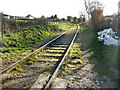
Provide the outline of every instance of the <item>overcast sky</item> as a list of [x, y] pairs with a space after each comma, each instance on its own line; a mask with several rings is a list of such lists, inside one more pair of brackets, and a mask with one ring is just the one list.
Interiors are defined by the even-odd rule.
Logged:
[[[81, 12], [85, 13], [84, 0], [1, 0], [0, 3], [1, 3], [0, 6], [0, 12], [2, 12], [10, 15], [23, 16], [28, 16], [26, 15], [30, 14], [36, 17], [39, 17], [43, 15], [47, 17], [49, 17], [49, 16], [57, 14], [59, 18], [60, 18], [64, 17], [65, 19], [68, 15], [71, 16], [75, 16], [79, 17], [80, 13]], [[105, 8], [104, 9], [104, 15], [110, 15], [114, 13], [117, 13], [118, 9], [118, 0], [97, 0], [101, 2], [102, 2]]]

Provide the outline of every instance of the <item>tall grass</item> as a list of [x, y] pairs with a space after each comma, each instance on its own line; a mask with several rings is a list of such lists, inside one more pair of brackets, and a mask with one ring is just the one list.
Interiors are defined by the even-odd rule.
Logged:
[[66, 29], [70, 27], [72, 25], [68, 25], [64, 23], [59, 26], [60, 25], [37, 25], [32, 27], [26, 28], [26, 30], [21, 32], [17, 34], [18, 33], [9, 34], [5, 34], [2, 38], [2, 45], [3, 45], [0, 49], [1, 52], [2, 50], [2, 57], [6, 57], [6, 59], [8, 54], [10, 55], [14, 53], [17, 53], [21, 51], [33, 50], [37, 48], [33, 48], [35, 45], [35, 47], [38, 46], [41, 41], [48, 38], [55, 36], [55, 35], [60, 33], [64, 31], [62, 27], [61, 26], [67, 27], [66, 28]]
[[120, 69], [120, 67], [118, 65], [118, 46], [111, 45], [107, 46], [109, 45], [104, 45], [103, 42], [98, 41], [97, 36], [98, 36], [97, 34], [97, 30], [95, 30], [89, 27], [90, 26], [82, 25], [81, 27], [81, 31], [79, 33], [78, 38], [80, 38], [80, 42], [82, 43], [82, 50], [85, 50], [90, 49], [93, 53], [93, 54], [90, 59], [92, 64], [93, 62], [95, 65], [93, 69], [94, 70], [99, 74], [97, 75], [104, 76], [108, 76], [111, 80], [116, 82], [116, 86], [118, 83], [118, 74], [117, 76], [116, 71], [119, 71]]
[[8, 34], [4, 35], [2, 39], [2, 43], [4, 47], [27, 47], [33, 44], [35, 44], [44, 39], [50, 37], [52, 37], [55, 33], [56, 32], [66, 29], [71, 26], [67, 24], [60, 24], [58, 25], [38, 25], [28, 28], [24, 31], [19, 33], [20, 34]]

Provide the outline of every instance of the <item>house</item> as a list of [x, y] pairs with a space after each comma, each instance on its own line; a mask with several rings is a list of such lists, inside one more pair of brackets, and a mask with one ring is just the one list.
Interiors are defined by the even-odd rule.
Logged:
[[17, 16], [18, 18], [19, 19], [24, 20], [28, 20], [28, 17], [21, 16]]
[[19, 19], [19, 17], [15, 16], [10, 16], [10, 19]]
[[107, 15], [109, 16], [105, 16], [105, 20], [111, 20], [112, 21], [113, 19], [113, 15]]
[[18, 16], [13, 16], [5, 14], [3, 14], [3, 18], [6, 19], [20, 19], [20, 17]]
[[4, 14], [3, 13], [3, 18], [6, 19], [10, 19], [10, 15]]
[[5, 14], [3, 14], [3, 18], [6, 19], [19, 19], [26, 20], [31, 19], [35, 19], [35, 17], [29, 14], [26, 16], [13, 16]]
[[28, 19], [35, 19], [35, 17], [29, 14], [26, 16]]

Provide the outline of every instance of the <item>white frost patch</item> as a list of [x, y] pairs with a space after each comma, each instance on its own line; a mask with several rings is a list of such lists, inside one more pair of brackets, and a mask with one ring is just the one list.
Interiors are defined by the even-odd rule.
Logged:
[[108, 28], [110, 29], [105, 29], [102, 31], [98, 32], [98, 36], [99, 34], [98, 39], [100, 41], [104, 41], [104, 45], [118, 45], [116, 46], [120, 45], [120, 42], [119, 44], [120, 40], [118, 36], [116, 36], [116, 32], [113, 31], [112, 28]]

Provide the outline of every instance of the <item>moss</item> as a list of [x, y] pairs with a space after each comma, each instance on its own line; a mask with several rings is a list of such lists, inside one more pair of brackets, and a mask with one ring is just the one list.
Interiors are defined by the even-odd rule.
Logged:
[[15, 65], [14, 70], [19, 71], [24, 71], [24, 70], [20, 64], [16, 66]]
[[70, 73], [63, 71], [62, 70], [62, 75], [68, 75]]
[[64, 30], [68, 29], [71, 25], [72, 24], [62, 23], [57, 25], [60, 30]]
[[66, 65], [69, 67], [76, 67], [76, 65], [68, 64]]
[[80, 62], [82, 65], [83, 61], [84, 60], [79, 59], [74, 59]]
[[28, 89], [33, 85], [36, 80], [37, 79], [32, 79], [30, 83], [26, 83], [26, 85], [22, 88], [24, 89]]
[[43, 72], [43, 74], [47, 75], [51, 75], [51, 73], [49, 72]]

